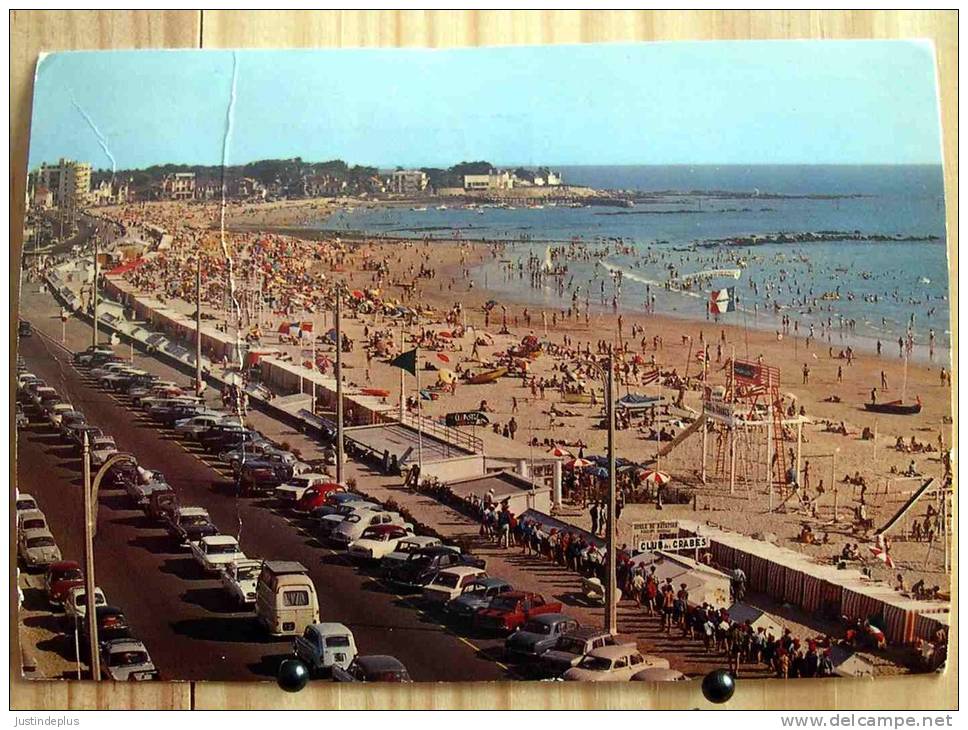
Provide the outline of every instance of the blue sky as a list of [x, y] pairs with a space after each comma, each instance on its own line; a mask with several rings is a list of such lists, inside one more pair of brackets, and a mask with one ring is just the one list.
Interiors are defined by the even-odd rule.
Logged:
[[[486, 159], [495, 164], [940, 164], [941, 156], [934, 64], [929, 44], [902, 42], [816, 42], [810, 41], [518, 47], [437, 51], [413, 50], [239, 51], [234, 128], [228, 148], [228, 164], [297, 156], [313, 161], [340, 158], [352, 163], [385, 166], [447, 166], [463, 160]], [[31, 134], [30, 167], [64, 156], [92, 162], [96, 168], [129, 168], [161, 163], [216, 164], [221, 161], [233, 67], [232, 51], [61, 52], [44, 58], [37, 73]]]

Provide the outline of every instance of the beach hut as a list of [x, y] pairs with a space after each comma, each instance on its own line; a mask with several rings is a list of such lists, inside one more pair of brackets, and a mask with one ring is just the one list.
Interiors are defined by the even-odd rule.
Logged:
[[865, 657], [845, 647], [839, 646], [830, 647], [830, 653], [835, 675], [842, 677], [874, 677], [874, 665]]
[[655, 574], [660, 583], [670, 578], [677, 591], [681, 583], [685, 583], [689, 594], [689, 601], [694, 604], [707, 603], [716, 606], [728, 605], [730, 593], [728, 575], [685, 556], [661, 551], [640, 553], [629, 560], [633, 566], [641, 566], [648, 572], [655, 565]]
[[756, 607], [743, 603], [734, 603], [728, 609], [730, 619], [739, 623], [749, 622], [754, 632], [761, 628], [779, 639], [783, 634], [783, 624], [780, 619]]

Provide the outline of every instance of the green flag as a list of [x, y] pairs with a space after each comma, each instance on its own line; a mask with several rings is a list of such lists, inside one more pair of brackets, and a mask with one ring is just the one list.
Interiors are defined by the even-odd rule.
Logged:
[[407, 371], [416, 377], [417, 357], [417, 348], [403, 353], [402, 353], [390, 362], [391, 366], [397, 367]]

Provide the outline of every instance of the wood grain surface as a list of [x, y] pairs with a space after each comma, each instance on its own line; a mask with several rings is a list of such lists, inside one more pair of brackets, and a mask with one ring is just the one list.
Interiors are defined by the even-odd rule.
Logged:
[[[11, 142], [10, 195], [11, 312], [16, 310], [33, 75], [38, 54], [45, 51], [85, 49], [188, 47], [220, 48], [405, 46], [437, 47], [637, 41], [787, 39], [926, 38], [935, 43], [941, 92], [951, 300], [957, 302], [957, 11], [536, 11], [12, 11], [11, 16]], [[210, 709], [313, 708], [620, 709], [684, 709], [713, 707], [702, 698], [697, 682], [657, 687], [646, 685], [575, 685], [560, 683], [519, 683], [414, 685], [406, 687], [347, 687], [315, 682], [297, 695], [286, 694], [272, 684], [156, 683], [145, 685], [57, 681], [32, 683], [20, 679], [15, 600], [11, 600], [11, 708], [46, 710], [75, 709]], [[857, 680], [741, 681], [729, 709], [936, 709], [957, 707], [957, 626], [951, 628], [951, 661], [945, 675]], [[956, 309], [952, 306], [952, 352], [958, 355]], [[10, 575], [14, 575], [16, 550], [10, 549]], [[951, 391], [957, 403], [958, 380]], [[17, 342], [11, 335], [11, 354]], [[953, 610], [957, 611], [957, 583]]]

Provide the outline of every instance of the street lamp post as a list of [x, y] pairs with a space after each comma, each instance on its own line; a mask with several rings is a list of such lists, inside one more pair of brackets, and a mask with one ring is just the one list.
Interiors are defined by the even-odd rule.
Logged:
[[94, 271], [92, 290], [93, 318], [93, 324], [92, 345], [96, 348], [98, 344], [98, 279], [99, 275], [98, 248], [98, 229], [95, 227], [93, 231]]
[[608, 463], [608, 509], [606, 539], [606, 563], [607, 571], [605, 591], [605, 630], [613, 635], [618, 632], [617, 621], [617, 602], [616, 537], [617, 533], [616, 516], [616, 478], [614, 393], [614, 360], [611, 354], [607, 358], [606, 371], [596, 362], [589, 363], [590, 368], [596, 371], [602, 379], [605, 390], [606, 408], [608, 431], [607, 445]]
[[335, 322], [336, 353], [335, 364], [336, 388], [336, 419], [337, 423], [336, 446], [336, 480], [338, 484], [343, 484], [344, 464], [343, 466], [344, 454], [343, 397], [342, 376], [342, 344], [341, 321], [342, 295], [342, 285], [336, 285]]
[[197, 245], [196, 240], [196, 252], [197, 258], [195, 284], [196, 314], [195, 312], [196, 342], [195, 355], [196, 359], [195, 376], [195, 390], [197, 395], [201, 394], [202, 390], [202, 362], [201, 317], [201, 252]]
[[96, 588], [94, 569], [94, 553], [93, 548], [95, 507], [92, 503], [92, 497], [90, 465], [90, 453], [88, 436], [86, 432], [83, 434], [82, 451], [84, 521], [85, 527], [84, 532], [85, 584], [86, 614], [89, 642], [89, 664], [91, 671], [91, 680], [100, 681], [100, 660], [98, 647], [95, 592]]

